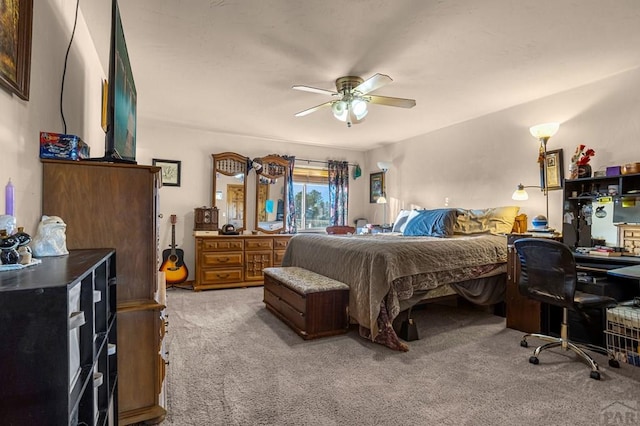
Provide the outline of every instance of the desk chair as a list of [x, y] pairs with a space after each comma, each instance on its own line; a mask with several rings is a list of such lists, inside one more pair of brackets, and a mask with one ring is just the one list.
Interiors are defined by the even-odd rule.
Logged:
[[524, 335], [520, 346], [528, 347], [527, 337], [535, 337], [548, 342], [536, 348], [533, 354], [529, 359], [530, 364], [539, 364], [538, 356], [544, 350], [560, 346], [564, 350], [572, 350], [590, 365], [591, 369], [590, 377], [599, 381], [600, 375], [598, 365], [585, 350], [589, 350], [609, 356], [609, 365], [616, 368], [620, 366], [612, 353], [601, 347], [589, 344], [575, 343], [569, 340], [568, 319], [568, 310], [573, 310], [584, 315], [586, 309], [603, 309], [615, 306], [617, 301], [610, 297], [597, 295], [576, 291], [577, 276], [575, 260], [572, 251], [564, 244], [556, 241], [540, 238], [526, 238], [515, 241], [514, 245], [521, 263], [521, 272], [519, 284], [519, 292], [529, 298], [551, 305], [562, 307], [563, 311], [560, 338], [541, 334], [529, 333]]

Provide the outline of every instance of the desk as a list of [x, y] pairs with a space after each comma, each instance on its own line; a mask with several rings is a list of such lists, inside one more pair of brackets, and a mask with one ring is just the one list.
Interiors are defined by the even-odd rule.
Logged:
[[[518, 239], [527, 236], [519, 234], [508, 234], [508, 241], [507, 286], [506, 295], [507, 316], [506, 321], [507, 327], [525, 332], [559, 335], [559, 328], [562, 318], [562, 310], [538, 302], [520, 295], [518, 288], [520, 263], [513, 243]], [[593, 284], [579, 283], [578, 290], [613, 297], [619, 301], [628, 300], [640, 294], [640, 257], [625, 256], [615, 257], [606, 257], [575, 253], [576, 269], [601, 277], [607, 277], [606, 281], [599, 281]], [[570, 311], [571, 335], [578, 341], [588, 343], [603, 344], [603, 331], [606, 326], [606, 313], [602, 310], [593, 314], [593, 323], [585, 326], [580, 315]]]
[[614, 269], [607, 271], [607, 275], [620, 278], [640, 280], [640, 265], [633, 265], [635, 266], [630, 266]]

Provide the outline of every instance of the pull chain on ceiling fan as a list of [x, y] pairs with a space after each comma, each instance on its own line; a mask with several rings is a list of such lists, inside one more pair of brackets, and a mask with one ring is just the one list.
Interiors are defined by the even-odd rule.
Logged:
[[335, 118], [346, 123], [349, 128], [353, 124], [358, 124], [368, 115], [368, 103], [398, 107], [409, 108], [416, 106], [416, 101], [412, 99], [398, 98], [372, 95], [368, 94], [393, 81], [388, 75], [378, 73], [366, 80], [356, 76], [346, 76], [338, 78], [335, 83], [337, 92], [304, 85], [294, 85], [292, 89], [327, 95], [338, 98], [296, 113], [296, 117], [305, 116], [322, 108], [330, 106]]

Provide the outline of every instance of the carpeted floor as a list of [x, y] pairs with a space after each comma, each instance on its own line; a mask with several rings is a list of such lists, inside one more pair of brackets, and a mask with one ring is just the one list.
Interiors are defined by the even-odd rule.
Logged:
[[589, 377], [589, 368], [571, 355], [559, 351], [543, 354], [537, 367], [528, 362], [531, 350], [518, 346], [522, 333], [505, 328], [505, 319], [469, 308], [433, 305], [413, 313], [422, 339], [410, 343], [410, 352], [400, 353], [362, 339], [355, 330], [340, 336], [304, 341], [263, 307], [262, 287], [198, 292], [176, 289], [168, 290], [169, 332], [166, 336], [170, 362], [167, 373], [167, 418], [163, 425], [526, 425], [567, 425], [628, 424], [617, 420], [634, 419], [640, 423], [640, 368], [627, 365], [618, 370], [608, 367], [606, 358], [597, 356], [604, 377], [598, 382]]

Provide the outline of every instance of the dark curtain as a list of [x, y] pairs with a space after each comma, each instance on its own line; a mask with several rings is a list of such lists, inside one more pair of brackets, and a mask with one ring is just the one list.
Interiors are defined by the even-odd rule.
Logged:
[[338, 161], [328, 160], [328, 167], [329, 189], [330, 219], [331, 226], [343, 226], [348, 225], [348, 199], [349, 175], [348, 162], [344, 161]]
[[293, 174], [295, 163], [295, 156], [283, 156], [289, 163], [287, 170], [287, 186], [286, 190], [287, 210], [287, 216], [285, 222], [285, 229], [287, 233], [292, 234], [297, 233], [296, 215], [295, 208], [295, 202], [293, 184]]

